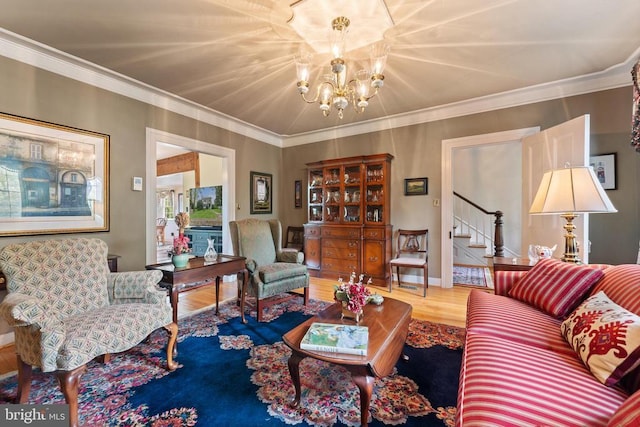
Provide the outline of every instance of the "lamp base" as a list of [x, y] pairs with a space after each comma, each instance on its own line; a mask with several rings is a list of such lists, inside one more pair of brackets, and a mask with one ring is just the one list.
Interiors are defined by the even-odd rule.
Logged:
[[565, 238], [565, 250], [561, 261], [577, 264], [583, 264], [579, 256], [579, 251], [578, 246], [575, 235], [572, 231], [576, 228], [572, 221], [578, 216], [573, 213], [566, 213], [561, 215], [567, 222], [564, 227], [566, 231]]

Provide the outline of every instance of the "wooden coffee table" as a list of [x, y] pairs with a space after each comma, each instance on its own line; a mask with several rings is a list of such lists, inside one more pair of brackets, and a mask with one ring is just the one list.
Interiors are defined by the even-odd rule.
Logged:
[[301, 395], [299, 364], [304, 358], [309, 357], [343, 366], [351, 373], [354, 382], [360, 390], [361, 416], [361, 422], [363, 426], [367, 425], [369, 408], [375, 377], [383, 378], [391, 373], [401, 354], [407, 337], [412, 311], [411, 305], [387, 297], [380, 306], [369, 304], [364, 308], [364, 319], [358, 324], [369, 328], [369, 338], [367, 356], [362, 356], [305, 350], [300, 348], [300, 343], [311, 323], [316, 322], [342, 324], [356, 324], [352, 320], [341, 320], [341, 305], [336, 303], [288, 332], [283, 337], [284, 343], [291, 348], [292, 354], [287, 362], [296, 393], [292, 406], [299, 406]]

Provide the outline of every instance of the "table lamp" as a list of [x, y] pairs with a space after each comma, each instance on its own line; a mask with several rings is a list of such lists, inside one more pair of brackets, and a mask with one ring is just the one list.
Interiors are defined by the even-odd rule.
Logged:
[[579, 213], [606, 213], [617, 212], [598, 180], [592, 168], [587, 166], [572, 167], [568, 166], [562, 169], [552, 170], [545, 173], [529, 211], [530, 214], [559, 214], [567, 221], [564, 227], [566, 231], [565, 238], [565, 250], [562, 260], [571, 263], [582, 263], [578, 253], [576, 238], [573, 232], [575, 228], [573, 221]]

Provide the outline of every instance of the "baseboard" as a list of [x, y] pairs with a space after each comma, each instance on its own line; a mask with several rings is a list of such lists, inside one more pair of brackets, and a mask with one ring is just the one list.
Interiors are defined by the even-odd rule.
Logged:
[[[418, 285], [423, 286], [423, 278], [422, 276], [407, 274], [401, 274], [403, 284], [404, 283], [409, 283]], [[427, 282], [429, 286], [441, 286], [441, 279], [439, 278], [428, 277], [428, 281]], [[393, 276], [393, 280], [397, 282], [397, 276], [394, 272]]]

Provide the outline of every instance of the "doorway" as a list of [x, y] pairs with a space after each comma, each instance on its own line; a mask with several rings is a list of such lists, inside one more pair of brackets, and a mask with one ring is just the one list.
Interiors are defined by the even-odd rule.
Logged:
[[235, 209], [236, 204], [235, 197], [236, 192], [235, 185], [235, 150], [154, 129], [147, 128], [146, 137], [146, 212], [147, 216], [146, 225], [146, 264], [154, 263], [157, 256], [156, 231], [156, 177], [157, 171], [156, 164], [157, 160], [156, 147], [158, 143], [171, 144], [192, 151], [211, 155], [222, 159], [222, 184], [223, 188], [222, 231], [222, 245], [224, 253], [231, 253], [231, 243], [229, 231], [225, 225], [230, 221], [235, 220]]
[[501, 132], [443, 140], [442, 159], [442, 176], [441, 247], [441, 287], [450, 289], [453, 285], [453, 190], [453, 155], [455, 149], [474, 147], [483, 145], [502, 144], [512, 142], [519, 142], [526, 136], [539, 132], [539, 127], [534, 127]]

